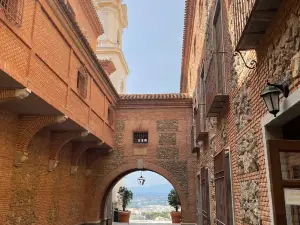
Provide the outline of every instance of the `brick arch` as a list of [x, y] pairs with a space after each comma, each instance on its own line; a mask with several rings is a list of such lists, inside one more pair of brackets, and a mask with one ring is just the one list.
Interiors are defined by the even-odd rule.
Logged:
[[16, 151], [25, 152], [27, 152], [27, 148], [29, 143], [33, 137], [38, 131], [47, 126], [57, 123], [61, 123], [65, 121], [66, 121], [67, 117], [63, 116], [22, 116], [21, 118], [20, 116], [20, 121], [18, 131], [18, 141], [16, 145]]
[[[133, 172], [141, 170], [137, 168], [137, 162], [132, 163], [124, 164], [111, 172], [105, 177], [97, 189], [95, 194], [92, 198], [92, 203], [91, 208], [87, 209], [91, 212], [86, 212], [89, 217], [93, 215], [99, 215], [100, 219], [104, 218], [106, 200], [111, 190], [116, 183], [123, 177], [128, 174]], [[143, 170], [146, 170], [154, 172], [162, 176], [168, 180], [172, 184], [174, 188], [177, 192], [181, 201], [181, 210], [184, 222], [185, 213], [188, 211], [188, 197], [178, 182], [174, 177], [171, 172], [170, 172], [158, 165], [148, 162], [143, 162]], [[100, 203], [100, 208], [99, 206]]]

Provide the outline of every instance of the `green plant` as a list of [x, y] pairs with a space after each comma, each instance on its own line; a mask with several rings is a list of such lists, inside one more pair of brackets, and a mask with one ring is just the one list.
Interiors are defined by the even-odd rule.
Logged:
[[177, 193], [173, 188], [168, 195], [168, 201], [169, 205], [175, 208], [176, 212], [178, 212], [178, 209], [181, 204], [179, 197]]
[[133, 198], [133, 194], [130, 190], [125, 187], [120, 187], [118, 193], [118, 198], [122, 205], [123, 211], [127, 210], [126, 209], [126, 208], [132, 199]]

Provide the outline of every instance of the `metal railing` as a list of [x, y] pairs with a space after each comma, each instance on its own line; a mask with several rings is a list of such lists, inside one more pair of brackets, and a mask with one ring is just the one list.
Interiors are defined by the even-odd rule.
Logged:
[[199, 136], [203, 136], [203, 134], [207, 132], [206, 127], [206, 122], [205, 117], [206, 119], [205, 114], [206, 116], [205, 109], [205, 105], [203, 104], [199, 104], [197, 113], [196, 118], [196, 138], [200, 139], [199, 138]]
[[212, 104], [216, 95], [218, 94], [218, 90], [217, 83], [218, 79], [217, 75], [216, 58], [216, 54], [213, 54], [208, 65], [207, 76], [205, 82], [205, 89], [206, 95], [205, 93], [206, 98], [206, 102], [207, 110], [209, 110], [209, 108]]
[[247, 22], [255, 4], [256, 0], [233, 0], [233, 5], [232, 3], [233, 9], [233, 15], [235, 15], [233, 20], [234, 24], [234, 36], [235, 40], [234, 41], [235, 46], [237, 46], [239, 41], [246, 26]]
[[22, 22], [23, 12], [24, 4], [23, 0], [0, 0], [0, 11], [4, 12], [5, 15], [8, 20], [18, 26], [21, 26]]

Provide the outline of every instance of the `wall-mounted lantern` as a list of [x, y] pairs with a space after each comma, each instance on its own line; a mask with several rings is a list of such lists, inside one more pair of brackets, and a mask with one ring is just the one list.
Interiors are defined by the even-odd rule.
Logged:
[[275, 118], [276, 116], [276, 114], [280, 111], [279, 98], [280, 94], [283, 93], [283, 95], [286, 99], [288, 97], [289, 93], [289, 86], [287, 82], [285, 82], [282, 84], [272, 84], [268, 82], [267, 81], [267, 85], [263, 91], [261, 95], [261, 96], [264, 100], [269, 112], [270, 113], [274, 115]]
[[145, 181], [145, 179], [142, 175], [142, 171], [141, 170], [141, 175], [138, 179], [138, 182], [140, 185], [144, 185]]

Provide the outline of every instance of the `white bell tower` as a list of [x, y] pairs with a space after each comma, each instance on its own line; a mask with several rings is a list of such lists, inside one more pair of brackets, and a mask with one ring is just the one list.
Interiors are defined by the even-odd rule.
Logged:
[[116, 71], [109, 75], [110, 79], [118, 93], [122, 94], [126, 93], [126, 81], [129, 71], [125, 58], [122, 51], [122, 44], [123, 30], [128, 26], [127, 9], [126, 5], [122, 4], [122, 0], [93, 0], [98, 15], [102, 23], [104, 30], [104, 34], [99, 37], [98, 36], [96, 52], [97, 56], [100, 60], [106, 59], [110, 59], [114, 64], [116, 68]]

